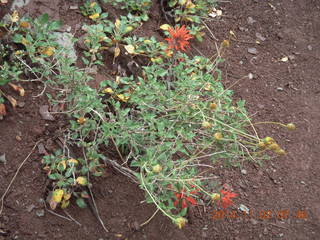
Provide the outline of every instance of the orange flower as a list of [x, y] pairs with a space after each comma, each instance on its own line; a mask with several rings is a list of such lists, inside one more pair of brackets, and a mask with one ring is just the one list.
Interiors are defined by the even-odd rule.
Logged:
[[221, 194], [223, 194], [223, 197], [221, 199], [222, 203], [222, 207], [225, 209], [229, 206], [233, 205], [233, 203], [232, 198], [237, 197], [237, 194], [235, 193], [233, 193], [227, 190], [228, 191], [221, 190]]
[[199, 192], [199, 190], [194, 188], [196, 187], [192, 185], [190, 186], [195, 190], [193, 190], [188, 193], [187, 193], [185, 189], [182, 189], [179, 193], [177, 192], [174, 193], [176, 197], [176, 201], [174, 202], [174, 206], [178, 206], [180, 202], [181, 204], [182, 209], [188, 207], [188, 204], [195, 205], [197, 204], [197, 200], [190, 196], [195, 195], [197, 195]]
[[193, 38], [189, 33], [189, 30], [186, 29], [184, 24], [181, 28], [177, 27], [174, 29], [175, 28], [170, 28], [168, 29], [170, 36], [171, 37], [164, 39], [168, 42], [169, 46], [169, 49], [174, 49], [179, 50], [186, 51], [186, 47], [189, 47], [189, 40]]

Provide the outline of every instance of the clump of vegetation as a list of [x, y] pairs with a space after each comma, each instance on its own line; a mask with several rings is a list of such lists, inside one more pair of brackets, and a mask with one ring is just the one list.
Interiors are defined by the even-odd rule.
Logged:
[[[79, 207], [85, 207], [87, 198], [91, 197], [91, 186], [90, 177], [100, 177], [109, 164], [139, 184], [145, 193], [147, 202], [155, 204], [158, 210], [168, 217], [181, 229], [187, 222], [185, 217], [190, 206], [198, 204], [206, 195], [210, 197], [212, 202], [226, 208], [233, 204], [232, 199], [238, 196], [229, 189], [224, 189], [206, 172], [217, 164], [228, 166], [238, 166], [244, 160], [260, 162], [266, 158], [265, 151], [270, 150], [280, 155], [285, 153], [272, 137], [259, 138], [246, 111], [244, 101], [235, 102], [232, 97], [232, 91], [224, 88], [221, 82], [221, 73], [216, 65], [223, 60], [219, 57], [214, 60], [198, 56], [191, 57], [186, 54], [190, 47], [191, 31], [184, 26], [164, 27], [167, 37], [164, 42], [158, 42], [155, 38], [137, 37], [130, 32], [141, 23], [131, 13], [118, 19], [113, 23], [96, 2], [87, 2], [82, 9], [84, 15], [93, 20], [94, 24], [86, 26], [87, 35], [84, 41], [88, 49], [84, 54], [83, 62], [86, 67], [79, 70], [75, 65], [75, 61], [62, 54], [69, 50], [58, 44], [54, 33], [62, 24], [57, 21], [50, 21], [46, 14], [34, 19], [23, 19], [12, 22], [8, 27], [12, 41], [21, 47], [11, 55], [22, 65], [17, 66], [5, 61], [7, 71], [1, 73], [19, 78], [23, 71], [25, 75], [41, 81], [44, 85], [58, 90], [55, 97], [47, 94], [53, 104], [61, 104], [66, 110], [66, 114], [72, 119], [65, 136], [66, 144], [65, 148], [44, 157], [42, 161], [45, 172], [51, 180], [49, 202], [52, 209], [57, 207], [66, 208], [70, 203], [70, 199], [75, 198]], [[102, 51], [113, 47], [114, 59], [120, 56], [120, 46], [124, 47], [126, 54], [135, 57], [144, 56], [150, 60], [138, 75], [110, 77], [101, 82], [98, 90], [87, 85], [92, 78], [85, 69], [104, 64]], [[195, 8], [195, 16], [199, 10], [191, 1], [180, 1], [174, 4], [171, 2], [172, 7], [178, 4], [186, 11]], [[68, 147], [75, 147], [82, 150], [82, 156], [72, 156]], [[116, 1], [126, 4], [126, 8], [137, 11], [133, 1]], [[136, 3], [149, 7], [149, 1], [136, 1]], [[109, 149], [114, 149], [117, 155], [109, 156]], [[283, 125], [289, 129], [295, 129], [294, 124]], [[227, 46], [223, 43], [221, 49]]]

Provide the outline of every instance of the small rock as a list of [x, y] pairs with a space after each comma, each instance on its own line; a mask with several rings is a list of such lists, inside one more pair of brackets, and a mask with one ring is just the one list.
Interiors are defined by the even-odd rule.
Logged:
[[4, 163], [5, 165], [6, 161], [6, 157], [5, 154], [1, 154], [3, 155], [0, 155], [0, 163]]
[[309, 51], [312, 51], [313, 47], [310, 45], [307, 46], [307, 47]]
[[305, 185], [307, 184], [303, 181], [300, 181], [301, 184]]
[[252, 18], [252, 17], [248, 17], [247, 20], [248, 24], [252, 25], [252, 24], [256, 22], [257, 21]]
[[243, 169], [241, 171], [242, 174], [246, 175], [247, 174], [247, 170]]
[[249, 29], [248, 28], [240, 27], [239, 26], [239, 30], [243, 32], [247, 32]]
[[31, 205], [27, 207], [27, 211], [30, 212], [36, 207], [34, 206], [36, 205], [32, 204]]
[[281, 233], [280, 232], [279, 237], [283, 237], [284, 235], [285, 234]]
[[249, 73], [248, 76], [248, 77], [251, 81], [254, 77], [252, 73]]
[[246, 206], [242, 204], [241, 203], [238, 209], [241, 211], [246, 213], [247, 214], [251, 213], [250, 212], [250, 209]]
[[43, 155], [47, 155], [48, 153], [45, 148], [44, 144], [43, 143], [39, 143], [41, 144], [38, 144], [38, 150], [39, 154]]
[[45, 215], [45, 211], [42, 209], [38, 209], [40, 210], [36, 210], [36, 215], [39, 217], [43, 217]]
[[17, 141], [22, 141], [22, 140], [21, 136], [17, 135], [16, 138]]
[[238, 62], [240, 63], [238, 64], [241, 64], [242, 66], [243, 62], [242, 60]]
[[257, 49], [255, 48], [248, 48], [248, 53], [255, 55], [258, 53]]
[[263, 231], [263, 235], [264, 233], [265, 235], [268, 233], [268, 229], [265, 227]]
[[251, 217], [250, 222], [254, 225], [258, 224], [258, 221], [252, 218]]
[[23, 102], [21, 101], [20, 103], [20, 100], [17, 104], [18, 107], [23, 108], [25, 106], [25, 102]]
[[283, 39], [284, 37], [282, 33], [280, 31], [277, 35], [277, 36], [279, 39]]
[[256, 36], [260, 41], [264, 41], [267, 39], [261, 35], [261, 34], [257, 32], [256, 35]]
[[41, 114], [42, 119], [46, 120], [53, 121], [55, 120], [53, 116], [49, 113], [48, 108], [49, 110], [49, 106], [47, 105], [42, 105], [44, 106], [40, 106], [39, 110], [40, 116]]
[[289, 55], [288, 57], [290, 61], [291, 61], [295, 60], [295, 56], [293, 55]]
[[280, 87], [277, 87], [276, 90], [279, 91], [284, 91], [284, 89]]
[[76, 5], [71, 5], [69, 9], [72, 10], [77, 10], [79, 7]]

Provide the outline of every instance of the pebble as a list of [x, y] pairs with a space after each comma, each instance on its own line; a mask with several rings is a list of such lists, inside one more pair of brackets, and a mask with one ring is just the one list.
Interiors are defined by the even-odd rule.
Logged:
[[247, 20], [248, 24], [252, 25], [252, 24], [256, 22], [257, 21], [252, 18], [252, 17], [248, 17]]
[[247, 174], [247, 170], [243, 169], [241, 171], [242, 174], [246, 175]]
[[284, 91], [284, 89], [280, 87], [277, 87], [276, 90], [279, 91]]
[[263, 235], [264, 233], [265, 235], [268, 233], [268, 229], [265, 227], [263, 231]]
[[258, 53], [257, 49], [255, 48], [248, 48], [248, 53], [255, 55]]
[[251, 217], [250, 222], [254, 225], [258, 224], [258, 221], [252, 218]]
[[31, 205], [27, 207], [27, 211], [30, 212], [36, 207], [34, 206], [36, 205], [32, 204]]
[[36, 210], [36, 215], [39, 217], [43, 217], [45, 215], [45, 211], [42, 209], [38, 209], [40, 210]]
[[261, 34], [257, 32], [256, 35], [256, 36], [260, 41], [264, 41], [267, 39], [261, 35]]
[[252, 73], [249, 73], [248, 76], [248, 77], [251, 81], [254, 77]]
[[0, 162], [5, 164], [6, 162], [6, 156], [7, 155], [3, 154], [1, 155], [0, 156]]
[[76, 5], [71, 5], [70, 8], [70, 10], [77, 10], [78, 8], [78, 6]]
[[25, 102], [21, 101], [20, 100], [17, 104], [18, 107], [23, 108], [25, 106]]
[[310, 45], [307, 46], [307, 47], [309, 51], [312, 51], [313, 47]]

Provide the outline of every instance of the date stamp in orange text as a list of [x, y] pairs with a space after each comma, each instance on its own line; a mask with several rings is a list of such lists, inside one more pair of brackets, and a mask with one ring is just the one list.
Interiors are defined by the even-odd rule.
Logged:
[[283, 220], [291, 218], [300, 219], [304, 220], [308, 219], [308, 214], [307, 210], [297, 209], [298, 210], [281, 209], [279, 210], [261, 210], [254, 212], [250, 209], [249, 212], [244, 211], [240, 212], [236, 210], [213, 210], [212, 215], [212, 219], [215, 220], [231, 219], [244, 218], [254, 218], [262, 220], [266, 220], [273, 219]]

